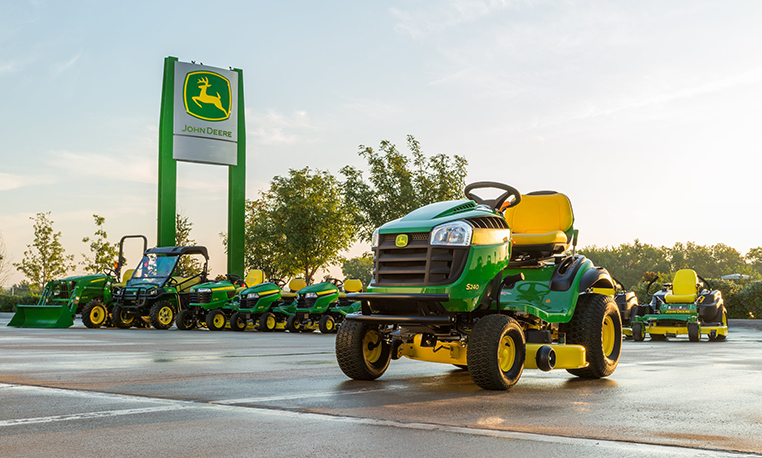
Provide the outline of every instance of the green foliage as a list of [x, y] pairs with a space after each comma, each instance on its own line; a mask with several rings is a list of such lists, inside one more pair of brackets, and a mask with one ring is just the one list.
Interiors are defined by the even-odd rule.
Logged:
[[24, 253], [24, 257], [21, 263], [12, 264], [19, 271], [25, 274], [31, 285], [33, 292], [39, 292], [48, 281], [65, 276], [68, 270], [74, 267], [71, 263], [75, 259], [73, 255], [65, 255], [65, 251], [60, 241], [61, 232], [53, 232], [53, 221], [49, 219], [50, 212], [45, 213], [37, 213], [36, 217], [30, 217], [34, 222], [34, 233], [35, 237], [33, 242]]
[[733, 296], [730, 301], [722, 294], [726, 302], [726, 306], [730, 318], [754, 318], [758, 319], [762, 318], [762, 281], [758, 281], [751, 283]]
[[428, 204], [440, 201], [462, 198], [462, 190], [465, 184], [467, 160], [463, 157], [455, 155], [452, 158], [442, 152], [427, 159], [421, 150], [419, 142], [411, 135], [407, 135], [408, 148], [412, 154], [412, 164], [409, 158], [397, 150], [396, 146], [387, 140], [381, 141], [378, 153], [368, 146], [360, 145], [358, 154], [366, 160], [370, 169], [369, 182], [364, 181], [362, 172], [355, 167], [347, 166], [340, 171], [346, 178], [343, 184], [343, 192], [348, 203], [356, 210], [355, 223], [359, 228], [359, 237], [363, 240], [370, 241], [373, 231], [382, 224], [400, 217], [416, 209]]
[[0, 294], [0, 312], [16, 312], [16, 306], [20, 304], [25, 305], [29, 305], [37, 303], [39, 299], [39, 295], [33, 295], [29, 294], [21, 295]]
[[[196, 246], [196, 241], [190, 237], [193, 225], [187, 216], [176, 214], [176, 225], [175, 246]], [[180, 259], [172, 276], [181, 276], [188, 277], [197, 275], [202, 272], [203, 265], [201, 260], [195, 255], [183, 255]]]
[[364, 289], [368, 286], [372, 278], [373, 260], [373, 256], [371, 252], [366, 252], [361, 256], [352, 258], [345, 261], [342, 265], [342, 272], [345, 278], [356, 278], [361, 279]]
[[[287, 263], [281, 262], [281, 258], [289, 256], [287, 249], [286, 238], [285, 234], [278, 233], [275, 222], [272, 218], [269, 202], [264, 199], [252, 200], [246, 200], [246, 207], [244, 253], [245, 270], [259, 269], [263, 270], [268, 278], [287, 278], [299, 273], [294, 266]], [[227, 242], [225, 238], [223, 243], [227, 246]]]
[[317, 270], [342, 260], [339, 253], [349, 248], [355, 238], [355, 229], [352, 224], [352, 214], [342, 198], [340, 185], [336, 178], [326, 171], [312, 171], [307, 167], [300, 170], [290, 169], [288, 177], [273, 177], [269, 190], [262, 194], [261, 216], [271, 219], [272, 227], [267, 230], [270, 244], [277, 258], [273, 261], [280, 271], [290, 274], [298, 272], [303, 274], [306, 282], [310, 284]]
[[107, 269], [114, 269], [114, 264], [117, 260], [118, 254], [118, 243], [109, 243], [107, 234], [103, 226], [105, 222], [105, 218], [95, 214], [93, 215], [96, 227], [93, 240], [89, 237], [84, 237], [81, 242], [86, 243], [90, 242], [90, 249], [92, 257], [82, 254], [84, 259], [80, 264], [84, 266], [86, 272], [91, 273], [97, 273], [102, 272]]
[[658, 248], [649, 244], [643, 244], [637, 238], [633, 244], [622, 244], [617, 247], [604, 247], [600, 248], [594, 245], [580, 249], [579, 253], [584, 255], [593, 261], [595, 265], [604, 267], [629, 290], [633, 289], [635, 285], [641, 282], [644, 274], [649, 271], [670, 273], [670, 267], [668, 250], [664, 247]]

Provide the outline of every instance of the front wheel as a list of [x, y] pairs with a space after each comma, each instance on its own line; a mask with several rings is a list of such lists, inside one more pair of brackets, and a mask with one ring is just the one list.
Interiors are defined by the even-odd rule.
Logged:
[[583, 294], [579, 297], [572, 320], [564, 326], [567, 336], [567, 343], [585, 346], [588, 366], [580, 369], [569, 369], [568, 372], [574, 375], [585, 378], [598, 378], [605, 377], [613, 373], [617, 366], [621, 355], [622, 335], [621, 321], [618, 308], [614, 299], [610, 296], [598, 294]]
[[319, 322], [319, 329], [321, 334], [325, 334], [332, 333], [336, 332], [336, 324], [334, 318], [330, 315], [326, 315], [328, 314], [322, 316]]
[[266, 312], [260, 316], [259, 321], [259, 331], [270, 332], [274, 331], [277, 325], [277, 320], [275, 316], [272, 312]]
[[688, 335], [690, 343], [691, 342], [699, 342], [700, 340], [700, 331], [698, 323], [688, 323], [687, 326]]
[[230, 321], [230, 326], [233, 331], [244, 331], [247, 326], [247, 319], [245, 319], [244, 315], [239, 312], [236, 312], [231, 316]]
[[507, 390], [514, 386], [522, 375], [526, 354], [524, 334], [519, 324], [513, 319], [504, 315], [492, 314], [479, 319], [474, 326], [468, 344], [467, 351], [468, 371], [472, 379], [480, 388], [492, 390]]
[[205, 320], [207, 327], [210, 331], [219, 331], [225, 328], [226, 319], [224, 313], [219, 309], [215, 309], [208, 312], [206, 316]]
[[128, 329], [132, 326], [136, 319], [134, 316], [131, 316], [124, 311], [119, 305], [115, 305], [112, 310], [111, 319], [115, 327], [122, 329]]
[[385, 341], [379, 327], [354, 321], [345, 321], [339, 329], [335, 342], [335, 349], [337, 360], [341, 370], [349, 377], [356, 380], [374, 380], [381, 376], [387, 369], [391, 359], [391, 345]]
[[302, 328], [302, 323], [298, 320], [297, 320], [296, 316], [290, 316], [287, 321], [286, 326], [286, 328], [289, 332], [294, 333], [300, 332]]
[[178, 314], [176, 320], [176, 325], [179, 330], [191, 330], [197, 328], [197, 322], [194, 311], [187, 309], [182, 309]]
[[642, 342], [645, 338], [645, 332], [643, 324], [639, 322], [637, 322], [632, 324], [632, 336], [634, 341]]
[[151, 308], [149, 317], [151, 325], [155, 328], [164, 330], [168, 329], [173, 325], [175, 318], [175, 312], [173, 306], [167, 301], [157, 301]]
[[100, 301], [94, 300], [86, 304], [82, 311], [82, 321], [85, 326], [89, 328], [100, 328], [105, 322], [108, 316], [108, 313], [104, 305]]
[[[721, 325], [727, 328], [728, 325], [727, 320], [727, 313], [723, 306], [721, 313]], [[727, 336], [724, 334], [716, 334], [713, 338], [711, 334], [710, 333], [709, 340], [712, 341], [722, 341], [726, 340]]]

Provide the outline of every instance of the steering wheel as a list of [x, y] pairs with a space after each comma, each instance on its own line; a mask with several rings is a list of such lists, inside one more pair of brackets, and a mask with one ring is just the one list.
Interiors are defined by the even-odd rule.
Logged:
[[[495, 182], [483, 181], [468, 184], [464, 190], [465, 196], [479, 204], [486, 205], [496, 210], [500, 211], [506, 208], [516, 206], [521, 200], [521, 195], [519, 191], [513, 187], [502, 183]], [[498, 189], [506, 191], [495, 199], [483, 199], [472, 192], [473, 190], [485, 188]], [[503, 203], [510, 197], [516, 198], [503, 208]]]
[[336, 287], [341, 288], [343, 284], [343, 281], [339, 279], [330, 277], [326, 280], [334, 284]]
[[286, 285], [286, 282], [282, 279], [277, 278], [273, 278], [269, 280], [270, 282], [275, 284], [276, 285], [280, 288], [281, 288]]
[[117, 282], [119, 280], [115, 270], [112, 269], [107, 267], [108, 268], [105, 268], [101, 271], [106, 275], [112, 277], [117, 278]]
[[229, 282], [234, 285], [241, 286], [245, 283], [244, 282], [240, 276], [232, 274], [226, 274], [227, 280]]

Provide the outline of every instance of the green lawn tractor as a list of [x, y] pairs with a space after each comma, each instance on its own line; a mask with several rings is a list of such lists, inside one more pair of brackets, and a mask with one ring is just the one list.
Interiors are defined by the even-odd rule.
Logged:
[[[728, 332], [727, 313], [720, 290], [711, 290], [710, 284], [690, 269], [681, 269], [675, 275], [672, 283], [667, 285], [668, 290], [659, 294], [655, 294], [644, 315], [634, 317], [631, 324], [632, 336], [635, 341], [644, 341], [646, 334], [651, 335], [651, 340], [660, 340], [687, 334], [691, 342], [698, 342], [702, 334], [706, 334], [711, 342], [725, 340]], [[700, 282], [709, 289], [699, 290]]]
[[244, 331], [250, 323], [258, 326], [258, 330], [268, 332], [285, 329], [286, 320], [291, 316], [292, 312], [286, 312], [281, 309], [294, 301], [297, 296], [297, 291], [307, 286], [303, 278], [294, 278], [289, 283], [289, 292], [283, 291], [286, 282], [280, 279], [272, 279], [268, 282], [260, 284], [244, 290], [237, 296], [238, 301], [231, 304], [234, 312], [230, 319], [231, 329], [235, 331]]
[[230, 306], [231, 302], [237, 293], [249, 287], [262, 283], [264, 276], [262, 270], [250, 270], [244, 281], [236, 275], [226, 274], [226, 279], [193, 286], [190, 291], [189, 305], [178, 313], [176, 325], [181, 330], [188, 330], [195, 329], [199, 324], [203, 324], [210, 330], [215, 331], [224, 329], [233, 311]]
[[[7, 326], [46, 328], [67, 328], [72, 326], [76, 313], [81, 312], [83, 323], [88, 327], [98, 327], [109, 322], [108, 310], [112, 299], [112, 288], [118, 285], [122, 265], [124, 241], [130, 238], [142, 238], [144, 243], [143, 252], [147, 247], [147, 240], [145, 236], [139, 235], [129, 235], [121, 238], [119, 245], [119, 256], [113, 270], [107, 268], [103, 273], [88, 275], [67, 277], [63, 279], [48, 281], [36, 305], [18, 305], [16, 313]], [[131, 271], [127, 270], [124, 276], [125, 280], [130, 277]]]
[[[612, 374], [618, 365], [622, 341], [621, 319], [614, 298], [615, 284], [609, 273], [569, 248], [576, 246], [577, 235], [570, 201], [565, 195], [548, 190], [522, 195], [515, 188], [501, 183], [477, 182], [465, 187], [466, 199], [429, 204], [381, 227], [373, 234], [374, 272], [367, 293], [348, 294], [348, 299], [362, 301], [361, 312], [348, 315], [336, 338], [336, 357], [341, 370], [352, 379], [373, 380], [383, 375], [391, 361], [400, 357], [451, 364], [468, 371], [473, 381], [483, 389], [504, 390], [513, 387], [525, 369], [564, 369], [581, 378], [600, 378]], [[472, 192], [485, 187], [505, 191], [495, 199], [483, 199]]]
[[[336, 332], [348, 313], [353, 313], [359, 310], [360, 303], [356, 301], [346, 302], [347, 293], [340, 290], [344, 285], [342, 280], [328, 277], [325, 281], [305, 287], [297, 292], [297, 298], [289, 306], [280, 308], [293, 315], [288, 317], [285, 328], [290, 332], [312, 332], [316, 327], [324, 334]], [[349, 290], [357, 292], [362, 290], [362, 284], [357, 280], [348, 280]], [[344, 300], [340, 302], [341, 295]]]
[[[113, 324], [118, 328], [127, 329], [147, 319], [155, 329], [169, 329], [173, 324], [177, 313], [188, 306], [190, 302], [190, 290], [192, 286], [207, 282], [208, 262], [207, 248], [200, 246], [186, 246], [184, 247], [158, 247], [147, 250], [131, 278], [124, 287], [115, 289], [113, 293], [114, 305], [111, 316]], [[189, 277], [172, 276], [182, 256], [202, 255], [204, 259], [203, 267], [200, 273]]]

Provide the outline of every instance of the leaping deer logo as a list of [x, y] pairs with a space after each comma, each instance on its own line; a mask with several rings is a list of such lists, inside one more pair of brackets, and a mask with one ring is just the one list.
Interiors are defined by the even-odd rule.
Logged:
[[198, 79], [199, 88], [201, 91], [199, 95], [191, 98], [200, 108], [203, 108], [202, 103], [208, 104], [212, 104], [224, 113], [226, 117], [229, 116], [229, 111], [225, 110], [222, 104], [221, 99], [219, 92], [218, 91], [216, 96], [207, 94], [207, 89], [211, 87], [206, 76]]

